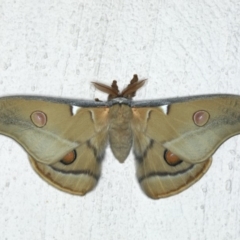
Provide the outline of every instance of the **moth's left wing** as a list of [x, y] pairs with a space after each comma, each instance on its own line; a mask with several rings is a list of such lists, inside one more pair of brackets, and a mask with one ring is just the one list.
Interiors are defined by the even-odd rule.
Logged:
[[108, 107], [78, 107], [78, 110], [65, 99], [33, 98], [25, 96], [21, 97], [8, 97], [0, 99], [0, 133], [8, 136], [14, 139], [26, 150], [29, 155], [30, 161], [33, 167], [40, 176], [49, 183], [62, 190], [70, 193], [82, 195], [94, 188], [100, 176], [101, 164], [108, 138], [107, 130], [108, 124]]
[[81, 144], [63, 158], [55, 163], [51, 164], [44, 164], [35, 160], [30, 154], [29, 159], [31, 164], [33, 168], [38, 174], [42, 178], [47, 182], [57, 188], [61, 190], [72, 194], [79, 195], [84, 195], [88, 192], [92, 190], [97, 184], [100, 177], [101, 171], [101, 163], [104, 156], [105, 149], [108, 138], [106, 128], [101, 131], [92, 137], [92, 138]]

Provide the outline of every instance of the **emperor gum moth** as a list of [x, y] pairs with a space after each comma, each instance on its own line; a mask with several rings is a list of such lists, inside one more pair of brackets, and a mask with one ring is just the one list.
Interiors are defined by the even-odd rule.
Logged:
[[93, 83], [96, 88], [108, 94], [108, 101], [104, 102], [35, 96], [12, 96], [0, 98], [0, 132], [14, 139], [25, 149], [29, 156], [30, 162], [35, 171], [48, 183], [61, 190], [72, 194], [83, 195], [92, 190], [96, 185], [100, 176], [102, 162], [106, 146], [109, 144], [114, 156], [120, 163], [124, 162], [132, 149], [135, 156], [137, 169], [136, 173], [138, 181], [143, 191], [151, 198], [156, 199], [171, 196], [180, 192], [192, 185], [203, 176], [211, 165], [211, 157], [220, 145], [229, 138], [240, 133], [240, 96], [223, 94], [219, 95], [210, 95], [141, 101], [131, 101], [137, 90], [144, 85], [145, 80], [139, 81], [135, 74], [130, 84], [120, 93], [115, 80], [110, 87], [99, 83]]

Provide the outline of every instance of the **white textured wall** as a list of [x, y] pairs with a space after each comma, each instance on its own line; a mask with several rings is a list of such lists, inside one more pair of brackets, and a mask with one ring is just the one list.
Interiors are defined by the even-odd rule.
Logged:
[[[138, 73], [141, 78], [149, 78], [148, 83], [138, 94], [136, 99], [158, 98], [213, 93], [227, 93], [240, 94], [240, 0], [174, 1], [140, 0], [136, 1], [110, 0], [69, 0], [65, 1], [29, 0], [0, 0], [0, 95], [30, 94], [93, 99], [97, 97], [103, 99], [107, 96], [90, 87], [90, 82], [96, 80], [109, 84], [112, 79], [118, 79], [121, 87], [126, 85], [134, 73]], [[18, 144], [8, 138], [0, 136], [0, 238], [5, 240], [22, 239], [46, 240], [59, 239], [63, 240], [88, 239], [98, 240], [107, 239], [161, 239], [165, 240], [182, 239], [225, 239], [240, 239], [240, 136], [231, 139], [221, 146], [215, 155], [213, 165], [205, 176], [191, 188], [176, 196], [156, 201], [147, 198], [141, 191], [136, 180], [133, 157], [131, 154], [123, 165], [119, 164], [108, 148], [103, 166], [102, 176], [96, 189], [84, 197], [74, 196], [58, 191], [41, 180], [30, 167], [26, 154]]]

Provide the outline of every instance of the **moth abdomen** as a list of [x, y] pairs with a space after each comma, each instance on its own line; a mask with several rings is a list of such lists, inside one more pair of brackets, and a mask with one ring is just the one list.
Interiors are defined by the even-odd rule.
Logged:
[[132, 130], [131, 125], [132, 115], [132, 111], [130, 107], [126, 105], [122, 104], [122, 105], [118, 104], [111, 107], [109, 113], [110, 118], [109, 133], [109, 140], [110, 146], [115, 157], [122, 163], [127, 157], [128, 156], [132, 146]]
[[128, 156], [132, 146], [132, 132], [130, 126], [128, 128], [124, 130], [118, 129], [113, 129], [109, 130], [109, 141], [111, 149], [114, 155], [120, 163], [124, 162], [127, 157]]

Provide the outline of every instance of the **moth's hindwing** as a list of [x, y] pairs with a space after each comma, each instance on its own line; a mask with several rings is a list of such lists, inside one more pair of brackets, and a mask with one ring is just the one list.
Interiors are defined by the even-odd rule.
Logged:
[[[99, 109], [95, 108], [83, 108], [78, 111], [74, 117], [78, 119], [78, 120], [74, 128], [76, 135], [74, 140], [78, 143], [78, 147], [73, 150], [73, 154], [75, 155], [75, 159], [69, 165], [68, 160], [65, 161], [64, 157], [59, 161], [50, 165], [43, 164], [36, 161], [30, 156], [30, 162], [37, 173], [46, 181], [59, 189], [72, 194], [83, 195], [93, 189], [96, 185], [100, 176], [101, 166], [101, 162], [104, 156], [105, 149], [108, 141], [108, 135], [107, 131], [108, 121], [108, 109], [103, 108]], [[90, 138], [87, 133], [84, 140], [84, 131], [89, 130], [91, 128], [92, 135]], [[81, 132], [79, 130], [79, 125], [83, 125], [82, 128], [86, 128]], [[91, 116], [87, 120], [86, 116]], [[81, 120], [86, 119], [86, 122]]]
[[[164, 143], [169, 139], [171, 139], [172, 131], [172, 127], [164, 120], [164, 114], [161, 109], [156, 108], [137, 108], [133, 110], [133, 121], [132, 125], [133, 131], [133, 140], [134, 144], [133, 146], [137, 164], [137, 177], [143, 191], [150, 197], [156, 199], [170, 196], [179, 193], [193, 184], [205, 174], [211, 164], [211, 159], [205, 159], [206, 161], [198, 164], [190, 163], [179, 158], [173, 154], [167, 149], [164, 147]], [[159, 111], [163, 114], [158, 114], [158, 118], [152, 118], [153, 111]], [[161, 139], [161, 135], [164, 132], [166, 139]], [[170, 127], [169, 135], [166, 134]], [[153, 130], [155, 126], [155, 132]], [[148, 131], [150, 127], [151, 131]], [[155, 133], [152, 136], [151, 133]]]
[[107, 141], [107, 132], [105, 128], [102, 131], [98, 133], [93, 137], [82, 144], [72, 151], [76, 159], [73, 159], [73, 162], [69, 163], [63, 159], [60, 161], [50, 165], [48, 165], [35, 161], [30, 155], [29, 158], [32, 166], [37, 173], [45, 180], [57, 188], [66, 192], [73, 194], [80, 195], [84, 195], [95, 187], [97, 183], [100, 176], [101, 166], [101, 162], [103, 158], [106, 145]]

